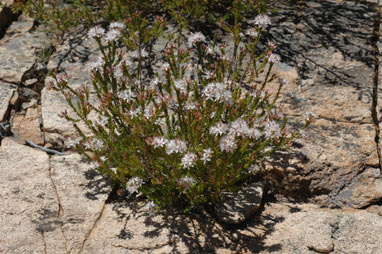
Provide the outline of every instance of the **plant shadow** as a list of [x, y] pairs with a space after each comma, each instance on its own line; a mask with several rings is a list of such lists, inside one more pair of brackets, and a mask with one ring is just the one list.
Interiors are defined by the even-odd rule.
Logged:
[[300, 79], [300, 86], [305, 86], [311, 79], [315, 85], [335, 86], [351, 86], [360, 91], [359, 97], [371, 100], [370, 85], [364, 80], [371, 80], [375, 65], [373, 45], [376, 41], [373, 35], [374, 22], [376, 17], [376, 9], [372, 4], [358, 3], [351, 1], [346, 2], [324, 1], [296, 1], [283, 1], [274, 1], [277, 12], [272, 15], [272, 25], [261, 40], [263, 45], [269, 40], [277, 44], [276, 53], [281, 56], [281, 62], [297, 68]]
[[155, 214], [149, 213], [144, 209], [144, 198], [140, 197], [121, 202], [115, 202], [112, 209], [118, 214], [118, 218], [124, 221], [123, 227], [117, 237], [121, 239], [132, 239], [137, 236], [129, 230], [129, 223], [133, 223], [141, 218], [143, 222], [142, 227], [146, 229], [140, 237], [146, 241], [159, 237], [163, 238], [163, 234], [166, 234], [166, 242], [172, 251], [167, 253], [200, 253], [215, 254], [219, 249], [223, 249], [231, 253], [257, 253], [261, 251], [267, 251], [267, 253], [277, 253], [282, 249], [280, 244], [267, 245], [265, 241], [268, 235], [274, 232], [275, 225], [284, 221], [284, 217], [270, 214], [263, 214], [264, 206], [245, 222], [239, 225], [229, 225], [220, 223], [213, 212], [209, 211], [196, 212], [191, 214], [182, 214], [169, 211], [156, 212]]

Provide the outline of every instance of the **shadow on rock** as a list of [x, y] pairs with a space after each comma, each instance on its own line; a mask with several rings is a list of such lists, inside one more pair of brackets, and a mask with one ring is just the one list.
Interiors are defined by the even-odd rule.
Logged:
[[99, 172], [93, 169], [88, 169], [84, 174], [87, 180], [88, 180], [86, 184], [86, 189], [85, 196], [89, 199], [94, 200], [98, 200], [98, 195], [105, 195], [105, 194], [109, 195], [110, 191], [110, 184], [108, 179], [100, 174]]
[[[273, 23], [268, 32], [264, 33], [262, 40], [264, 46], [267, 41], [273, 41], [278, 45], [276, 52], [281, 56], [282, 62], [298, 68], [298, 73], [303, 82], [302, 86], [310, 80], [326, 84], [338, 84], [351, 86], [360, 89], [364, 88], [365, 77], [372, 73], [374, 62], [371, 41], [376, 10], [370, 5], [348, 2], [344, 3], [332, 1], [301, 1], [297, 4], [290, 1], [277, 1], [276, 5], [277, 13], [272, 16]], [[365, 71], [361, 73], [358, 68], [362, 65]]]
[[[150, 242], [157, 241], [162, 238], [162, 243], [166, 244], [166, 253], [209, 253], [207, 254], [219, 253], [218, 250], [230, 251], [228, 253], [256, 253], [262, 251], [278, 253], [281, 249], [281, 245], [275, 244], [268, 246], [265, 241], [266, 237], [273, 232], [276, 224], [284, 221], [283, 217], [268, 214], [262, 215], [263, 208], [248, 220], [240, 225], [236, 226], [218, 223], [213, 214], [205, 212], [195, 213], [190, 215], [176, 214], [169, 212], [158, 212], [154, 214], [147, 213], [144, 208], [143, 198], [138, 197], [137, 199], [126, 202], [114, 204], [113, 209], [118, 215], [119, 219], [124, 220], [124, 227], [116, 237], [126, 240], [126, 245], [135, 238], [139, 238], [143, 241]], [[129, 230], [130, 225], [138, 221], [142, 222], [140, 228], [144, 228], [142, 232], [135, 232]], [[158, 247], [151, 247], [150, 252], [163, 246], [163, 244]], [[140, 233], [141, 237], [136, 235]]]

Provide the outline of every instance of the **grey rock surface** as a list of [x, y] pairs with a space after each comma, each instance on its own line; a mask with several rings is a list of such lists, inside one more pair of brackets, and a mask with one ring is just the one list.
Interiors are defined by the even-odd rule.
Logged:
[[[54, 188], [49, 176], [49, 156], [45, 153], [16, 143], [5, 137], [1, 142], [0, 153], [0, 170], [1, 174], [0, 183], [0, 219], [1, 223], [0, 232], [0, 253], [44, 253], [44, 233], [50, 231], [51, 227], [56, 226], [58, 222], [55, 219], [59, 209]], [[59, 241], [55, 244], [59, 245]]]
[[2, 223], [0, 230], [0, 252], [12, 254], [27, 253], [79, 253], [83, 245], [90, 234], [102, 211], [110, 190], [101, 176], [94, 172], [91, 165], [81, 161], [80, 156], [76, 154], [51, 158], [44, 152], [17, 143], [8, 138], [3, 138], [0, 149], [0, 169], [2, 176], [0, 180], [0, 216]]
[[32, 31], [33, 23], [33, 19], [30, 19], [23, 16], [20, 16], [18, 21], [11, 24], [5, 35], [0, 41], [0, 79], [9, 82], [20, 83], [24, 73], [31, 69], [37, 61], [37, 54], [38, 50], [48, 46], [49, 42], [48, 35], [39, 29]]
[[[374, 73], [374, 50], [370, 39], [373, 35], [376, 8], [364, 3], [329, 1], [304, 1], [297, 5], [280, 1], [276, 5], [279, 11], [272, 16], [272, 25], [264, 35], [263, 42], [272, 41], [278, 45], [276, 53], [280, 55], [283, 63], [276, 66], [275, 73], [289, 80], [289, 85], [282, 89], [279, 102], [288, 118], [291, 130], [303, 125], [305, 112], [313, 112], [320, 118], [306, 129], [306, 137], [298, 140], [289, 155], [281, 154], [269, 169], [282, 187], [282, 192], [300, 199], [315, 197], [310, 200], [326, 206], [342, 206], [359, 207], [379, 199], [379, 193], [371, 198], [356, 193], [351, 194], [353, 190], [367, 187], [374, 191], [379, 182], [378, 176], [371, 176], [367, 182], [360, 180], [363, 171], [367, 168], [378, 168], [379, 162], [376, 151], [375, 137], [376, 133], [371, 114], [372, 93]], [[276, 84], [270, 84], [268, 89], [276, 92]], [[358, 197], [348, 199], [349, 195]]]
[[[380, 233], [382, 221], [380, 216], [362, 211], [352, 209], [342, 210], [336, 210], [324, 209], [307, 205], [295, 205], [289, 204], [289, 207], [282, 204], [273, 204], [266, 208], [263, 214], [278, 217], [281, 222], [276, 224], [273, 232], [266, 237], [265, 246], [277, 246], [276, 253], [344, 253], [380, 253], [381, 246], [376, 236]], [[259, 253], [273, 253], [269, 249]]]
[[[85, 242], [92, 232], [93, 227], [101, 215], [103, 211], [110, 189], [102, 177], [93, 170], [92, 166], [87, 163], [82, 162], [81, 157], [77, 154], [63, 156], [56, 156], [51, 158], [51, 177], [56, 189], [60, 204], [60, 221], [62, 225], [61, 229], [62, 233], [65, 237], [65, 242], [66, 250], [70, 253], [79, 253]], [[51, 253], [55, 252], [54, 244], [55, 239], [51, 238], [52, 246]]]
[[245, 221], [257, 211], [259, 210], [262, 202], [263, 192], [263, 183], [256, 183], [244, 187], [243, 189], [237, 192], [227, 192], [223, 193], [223, 198], [224, 202], [216, 207], [215, 211], [219, 221], [229, 224], [239, 225]]
[[[70, 86], [75, 89], [90, 81], [90, 73], [87, 66], [92, 61], [96, 60], [100, 54], [97, 46], [95, 40], [89, 39], [85, 37], [81, 37], [74, 41], [68, 40], [62, 45], [58, 47], [48, 63], [48, 69], [58, 69], [61, 73], [65, 72], [71, 76], [69, 82]], [[69, 122], [58, 115], [66, 109], [69, 115], [75, 117], [74, 113], [65, 100], [64, 96], [57, 92], [52, 90], [48, 90], [45, 86], [41, 93], [42, 118], [44, 130], [47, 134], [46, 142], [52, 143], [49, 137], [55, 136], [55, 139], [60, 139], [64, 141], [66, 138], [74, 136], [76, 132], [71, 122]], [[46, 86], [52, 81], [52, 78], [47, 78], [45, 82]], [[82, 129], [87, 130], [82, 124]]]
[[9, 85], [9, 84], [0, 81], [0, 122], [6, 120], [6, 117], [9, 112], [10, 108], [10, 102], [12, 97], [16, 90], [16, 89]]
[[[104, 212], [96, 227], [93, 232], [93, 236], [86, 244], [84, 248], [84, 253], [93, 253], [101, 248], [105, 253], [171, 253], [172, 249], [171, 245], [176, 242], [176, 250], [182, 253], [187, 253], [188, 250], [183, 241], [175, 234], [172, 231], [171, 225], [165, 215], [156, 215], [152, 216], [144, 209], [144, 202], [135, 206], [126, 205], [122, 206], [110, 204], [106, 205]], [[175, 219], [178, 223], [182, 218]]]
[[23, 144], [25, 140], [29, 140], [38, 145], [43, 145], [44, 141], [42, 137], [42, 133], [40, 127], [40, 116], [39, 112], [37, 108], [28, 108], [25, 115], [21, 114], [14, 115], [12, 126], [12, 131], [15, 137]]

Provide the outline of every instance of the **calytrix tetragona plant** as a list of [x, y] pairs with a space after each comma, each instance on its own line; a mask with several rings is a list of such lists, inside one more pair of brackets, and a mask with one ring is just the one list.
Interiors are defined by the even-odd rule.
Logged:
[[[241, 181], [256, 172], [255, 164], [275, 151], [287, 149], [291, 141], [300, 135], [300, 131], [289, 132], [286, 126], [287, 119], [276, 105], [280, 91], [288, 82], [271, 74], [274, 63], [280, 60], [273, 52], [277, 45], [268, 42], [266, 52], [259, 53], [256, 46], [263, 30], [270, 24], [270, 18], [262, 13], [254, 19], [250, 28], [243, 31], [238, 21], [239, 13], [235, 14], [234, 26], [224, 26], [232, 37], [233, 46], [209, 41], [201, 32], [190, 33], [186, 42], [181, 34], [171, 40], [163, 53], [163, 62], [153, 77], [143, 70], [149, 60], [149, 54], [145, 48], [145, 40], [141, 40], [143, 34], [155, 37], [160, 26], [132, 29], [132, 19], [124, 23], [112, 22], [106, 31], [100, 27], [91, 28], [88, 35], [98, 43], [102, 56], [89, 66], [91, 73], [91, 83], [73, 90], [67, 76], [55, 73], [51, 87], [63, 94], [76, 116], [70, 116], [64, 111], [63, 116], [73, 123], [79, 134], [78, 139], [68, 141], [68, 146], [76, 146], [78, 151], [97, 164], [100, 172], [106, 174], [115, 182], [132, 193], [142, 192], [150, 201], [149, 207], [167, 208], [177, 206], [187, 211], [191, 208], [220, 201], [222, 191], [239, 189]], [[279, 82], [278, 91], [273, 95], [266, 89], [268, 82]], [[93, 134], [88, 137], [77, 123], [82, 121]], [[308, 113], [307, 120], [302, 129], [306, 128], [313, 119], [313, 115]], [[77, 103], [72, 102], [74, 97], [78, 98]], [[135, 27], [146, 23], [138, 22]], [[119, 47], [121, 41], [125, 47]], [[130, 50], [134, 54], [125, 54]]]

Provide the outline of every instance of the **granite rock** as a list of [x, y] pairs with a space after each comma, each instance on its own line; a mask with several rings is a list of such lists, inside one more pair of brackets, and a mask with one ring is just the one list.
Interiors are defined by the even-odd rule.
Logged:
[[[265, 237], [264, 249], [271, 246], [277, 246], [277, 253], [294, 253], [298, 254], [319, 253], [379, 253], [381, 246], [378, 236], [381, 230], [382, 221], [380, 216], [363, 211], [352, 209], [339, 210], [323, 209], [309, 205], [277, 204], [273, 204], [265, 208], [264, 215], [274, 216], [279, 218], [280, 222], [274, 225], [274, 231]], [[258, 253], [272, 253], [271, 250], [263, 250]]]
[[[88, 64], [99, 56], [98, 48], [94, 39], [93, 40], [81, 37], [81, 40], [74, 42], [70, 40], [65, 42], [63, 45], [57, 46], [56, 53], [52, 55], [47, 67], [50, 69], [57, 69], [61, 72], [65, 72], [71, 76], [69, 83], [70, 86], [75, 89], [90, 81], [90, 73], [87, 67]], [[64, 96], [57, 92], [52, 90], [48, 90], [45, 86], [41, 93], [42, 117], [44, 131], [47, 133], [46, 138], [50, 135], [50, 141], [46, 140], [47, 143], [61, 143], [56, 140], [65, 141], [66, 138], [75, 136], [76, 132], [71, 122], [69, 122], [63, 118], [57, 116], [66, 109], [69, 115], [75, 117], [74, 113], [65, 100]], [[48, 77], [45, 81], [46, 86], [53, 80]], [[86, 132], [87, 130], [85, 126], [80, 124], [80, 128]], [[97, 101], [93, 96], [90, 102], [97, 103]]]
[[[103, 177], [95, 172], [93, 166], [83, 161], [78, 154], [73, 154], [64, 156], [56, 156], [52, 157], [50, 162], [51, 178], [55, 185], [56, 191], [59, 198], [60, 210], [59, 218], [62, 225], [61, 229], [62, 233], [65, 237], [65, 248], [68, 253], [79, 253], [86, 240], [90, 235], [94, 226], [102, 214], [110, 189]], [[47, 248], [49, 253], [55, 253], [56, 248], [54, 245], [55, 239], [53, 234], [50, 238], [46, 237], [52, 244], [51, 249]]]
[[2, 222], [6, 222], [0, 229], [0, 253], [59, 253], [79, 253], [82, 247], [103, 210], [106, 199], [110, 190], [104, 179], [93, 170], [93, 166], [81, 160], [80, 156], [76, 154], [50, 158], [46, 153], [17, 143], [8, 138], [3, 138], [0, 149], [0, 169], [2, 176], [0, 180], [0, 217]]
[[0, 230], [0, 253], [44, 253], [44, 232], [49, 230], [57, 225], [55, 218], [59, 208], [54, 189], [49, 176], [49, 157], [45, 152], [39, 151], [29, 147], [21, 145], [5, 137], [1, 142], [0, 153], [0, 170], [1, 174], [0, 185], [0, 219], [2, 223]]
[[[280, 12], [272, 16], [272, 27], [264, 34], [263, 43], [269, 40], [277, 43], [276, 53], [281, 56], [282, 64], [275, 65], [274, 71], [278, 75], [290, 81], [281, 91], [279, 104], [289, 120], [289, 129], [294, 130], [304, 124], [304, 113], [314, 112], [319, 118], [307, 128], [305, 137], [296, 141], [289, 154], [278, 154], [276, 160], [271, 159], [267, 167], [282, 193], [297, 199], [310, 200], [326, 206], [344, 206], [357, 207], [364, 206], [379, 199], [377, 187], [378, 176], [370, 176], [367, 181], [356, 180], [367, 167], [376, 168], [379, 164], [376, 149], [374, 124], [371, 115], [372, 88], [374, 73], [373, 46], [368, 42], [373, 34], [375, 8], [371, 5], [349, 1], [342, 3], [335, 1], [305, 1], [297, 5], [280, 0], [276, 5]], [[364, 186], [376, 194], [365, 195], [353, 194], [360, 199], [352, 198], [346, 201], [344, 197], [354, 190], [365, 188]], [[275, 92], [279, 84], [272, 83], [266, 88]]]
[[4, 82], [1, 82], [0, 80], [0, 122], [4, 121], [7, 117], [10, 109], [10, 102], [13, 95], [16, 91], [17, 90], [10, 85]]
[[25, 115], [23, 114], [17, 114], [13, 117], [12, 128], [13, 133], [17, 138], [23, 145], [25, 140], [29, 140], [38, 145], [43, 145], [44, 141], [42, 137], [42, 133], [40, 127], [40, 116], [39, 112], [37, 108], [28, 108]]
[[108, 204], [105, 209], [93, 232], [92, 237], [86, 242], [83, 253], [122, 253], [126, 252], [131, 253], [259, 253], [290, 253], [303, 254], [326, 253], [377, 253], [381, 246], [377, 236], [381, 233], [381, 225], [382, 221], [378, 215], [353, 209], [334, 209], [320, 208], [314, 205], [301, 205], [288, 203], [276, 204], [272, 203], [265, 205], [260, 216], [249, 219], [244, 227], [232, 228], [228, 230], [215, 222], [207, 215], [200, 214], [189, 217], [157, 214], [149, 215], [144, 208], [144, 203], [133, 203], [128, 205]]
[[259, 183], [255, 183], [257, 184], [252, 184], [245, 187], [241, 190], [237, 192], [224, 192], [222, 196], [224, 200], [222, 204], [218, 205], [215, 209], [216, 214], [219, 221], [229, 224], [237, 225], [242, 223], [252, 216], [255, 212], [259, 210], [261, 205], [263, 193], [263, 184]]
[[20, 16], [18, 21], [13, 22], [2, 39], [0, 41], [0, 50], [2, 53], [0, 56], [0, 79], [8, 82], [15, 83], [21, 82], [23, 76], [27, 71], [32, 69], [37, 61], [37, 51], [49, 45], [49, 40], [47, 35], [41, 29], [31, 30], [34, 23], [33, 19], [27, 18], [23, 16]]

